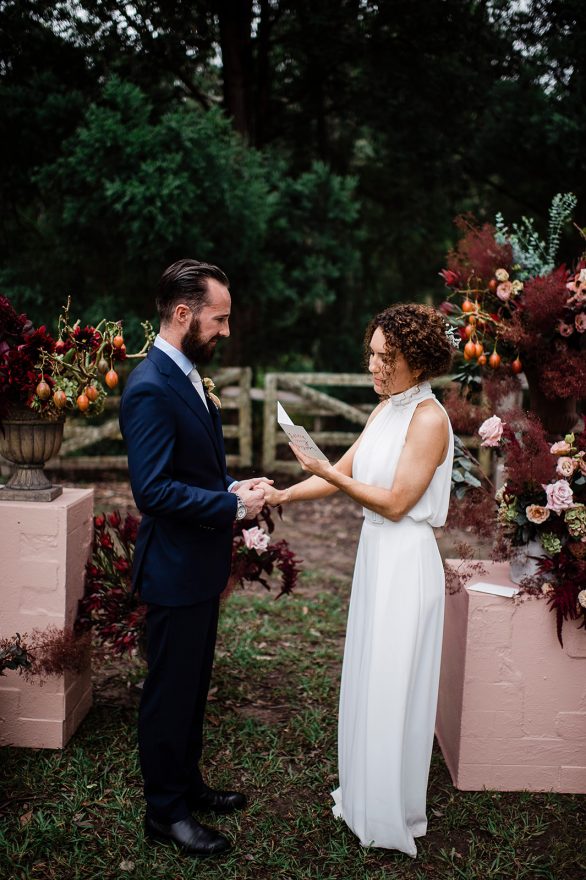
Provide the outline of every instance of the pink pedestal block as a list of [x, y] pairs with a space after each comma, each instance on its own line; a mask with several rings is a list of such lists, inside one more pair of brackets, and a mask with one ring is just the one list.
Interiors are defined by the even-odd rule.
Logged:
[[555, 619], [544, 599], [526, 599], [520, 603], [512, 599], [468, 590], [470, 584], [482, 582], [511, 586], [508, 563], [484, 563], [487, 573], [472, 578], [466, 588], [447, 597], [436, 734], [455, 786], [461, 790], [544, 791], [586, 794], [586, 633], [573, 622], [565, 622], [563, 630], [564, 648], [558, 642], [555, 630]]
[[[83, 592], [85, 566], [90, 550], [93, 525], [93, 490], [63, 489], [63, 495], [51, 502], [0, 502], [0, 555], [1, 561], [0, 636], [9, 637], [17, 633], [25, 634], [52, 625], [60, 628], [72, 626], [77, 612], [77, 603]], [[0, 677], [0, 744], [40, 748], [63, 748], [91, 706], [91, 671], [89, 665], [82, 673], [67, 672], [61, 676], [51, 676], [42, 683], [28, 682], [14, 670]]]

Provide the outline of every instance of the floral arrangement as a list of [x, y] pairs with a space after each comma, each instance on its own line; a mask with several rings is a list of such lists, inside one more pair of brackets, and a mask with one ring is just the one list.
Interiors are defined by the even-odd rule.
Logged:
[[96, 326], [83, 326], [79, 320], [72, 322], [70, 315], [70, 299], [59, 317], [57, 339], [53, 338], [44, 325], [36, 329], [25, 314], [18, 314], [7, 298], [0, 295], [0, 419], [5, 418], [12, 408], [26, 406], [50, 419], [62, 417], [66, 410], [75, 410], [87, 414], [96, 414], [101, 411], [107, 391], [99, 380], [102, 376], [107, 389], [115, 388], [119, 380], [115, 365], [129, 357], [143, 357], [154, 336], [150, 323], [143, 323], [146, 338], [144, 347], [137, 354], [127, 355], [121, 323], [103, 320]]
[[547, 244], [540, 239], [532, 220], [524, 217], [520, 223], [507, 228], [501, 215], [497, 215], [496, 223], [479, 226], [469, 217], [460, 217], [456, 222], [463, 235], [456, 248], [448, 254], [448, 267], [440, 273], [451, 292], [441, 307], [464, 341], [464, 377], [477, 367], [495, 370], [506, 365], [513, 374], [525, 373], [548, 399], [586, 396], [586, 255], [579, 256], [572, 270], [554, 263], [562, 231], [577, 204], [573, 194], [558, 194], [551, 204]]
[[478, 431], [483, 446], [493, 447], [502, 451], [506, 470], [506, 481], [496, 494], [498, 527], [505, 554], [510, 555], [512, 548], [527, 545], [531, 540], [539, 543], [535, 559], [539, 575], [539, 588], [556, 614], [558, 636], [561, 643], [563, 620], [582, 618], [582, 626], [586, 626], [586, 433], [566, 435], [564, 439], [551, 444], [547, 439], [539, 420], [530, 414], [525, 417], [512, 413], [505, 421], [495, 415], [484, 421]]
[[276, 598], [293, 591], [296, 585], [301, 562], [290, 549], [286, 540], [271, 543], [271, 536], [274, 530], [274, 526], [269, 507], [265, 506], [258, 518], [264, 522], [265, 528], [257, 524], [249, 528], [244, 528], [241, 522], [236, 522], [233, 543], [231, 580], [236, 585], [243, 587], [246, 582], [258, 581], [267, 589], [271, 588], [267, 580], [277, 568], [281, 577], [281, 588]]
[[[106, 515], [102, 514], [94, 518], [95, 525], [92, 557], [86, 568], [86, 585], [84, 595], [80, 602], [77, 621], [77, 630], [82, 633], [92, 631], [100, 644], [114, 653], [120, 655], [144, 649], [146, 607], [131, 589], [133, 559], [139, 520], [129, 513], [123, 518], [117, 510]], [[299, 561], [285, 540], [270, 543], [274, 525], [267, 505], [250, 528], [243, 528], [242, 523], [235, 523], [232, 556], [232, 583], [244, 586], [244, 582], [259, 582], [268, 590], [270, 585], [267, 579], [277, 569], [281, 575], [281, 588], [277, 597], [294, 590], [300, 570]]]

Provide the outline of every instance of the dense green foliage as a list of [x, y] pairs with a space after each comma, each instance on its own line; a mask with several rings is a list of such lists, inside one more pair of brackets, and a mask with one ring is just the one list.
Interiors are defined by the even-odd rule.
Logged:
[[584, 163], [586, 56], [583, 38], [586, 8], [580, 0], [532, 0], [524, 5], [505, 0], [401, 0], [379, 4], [364, 0], [199, 0], [195, 3], [98, 0], [48, 3], [44, 0], [5, 0], [0, 5], [0, 147], [1, 154], [0, 289], [38, 321], [52, 322], [67, 292], [74, 296], [75, 310], [89, 320], [114, 309], [131, 325], [140, 317], [153, 317], [153, 293], [159, 273], [173, 259], [188, 255], [217, 262], [229, 273], [234, 294], [233, 340], [223, 350], [226, 361], [256, 365], [358, 369], [362, 326], [373, 312], [396, 299], [441, 299], [442, 285], [436, 274], [456, 235], [451, 219], [467, 209], [488, 220], [499, 210], [512, 220], [530, 212], [542, 226], [553, 193], [573, 190], [586, 206]]

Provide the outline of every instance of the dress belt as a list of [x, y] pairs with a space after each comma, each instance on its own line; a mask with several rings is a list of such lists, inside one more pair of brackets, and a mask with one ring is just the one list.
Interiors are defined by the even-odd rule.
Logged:
[[372, 523], [377, 524], [381, 524], [385, 522], [385, 518], [381, 515], [367, 508], [363, 508], [363, 514], [365, 519]]

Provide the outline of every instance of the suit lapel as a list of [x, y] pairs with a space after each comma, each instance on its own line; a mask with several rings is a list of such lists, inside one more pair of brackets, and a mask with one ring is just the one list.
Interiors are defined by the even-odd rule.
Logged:
[[[225, 458], [218, 437], [218, 425], [220, 421], [216, 408], [208, 398], [209, 411], [189, 379], [167, 354], [156, 348], [151, 348], [149, 352], [148, 357], [154, 360], [161, 372], [166, 375], [168, 383], [173, 390], [177, 393], [192, 412], [198, 417], [213, 443], [220, 466], [224, 473], [226, 469]], [[213, 417], [211, 411], [215, 411]]]

